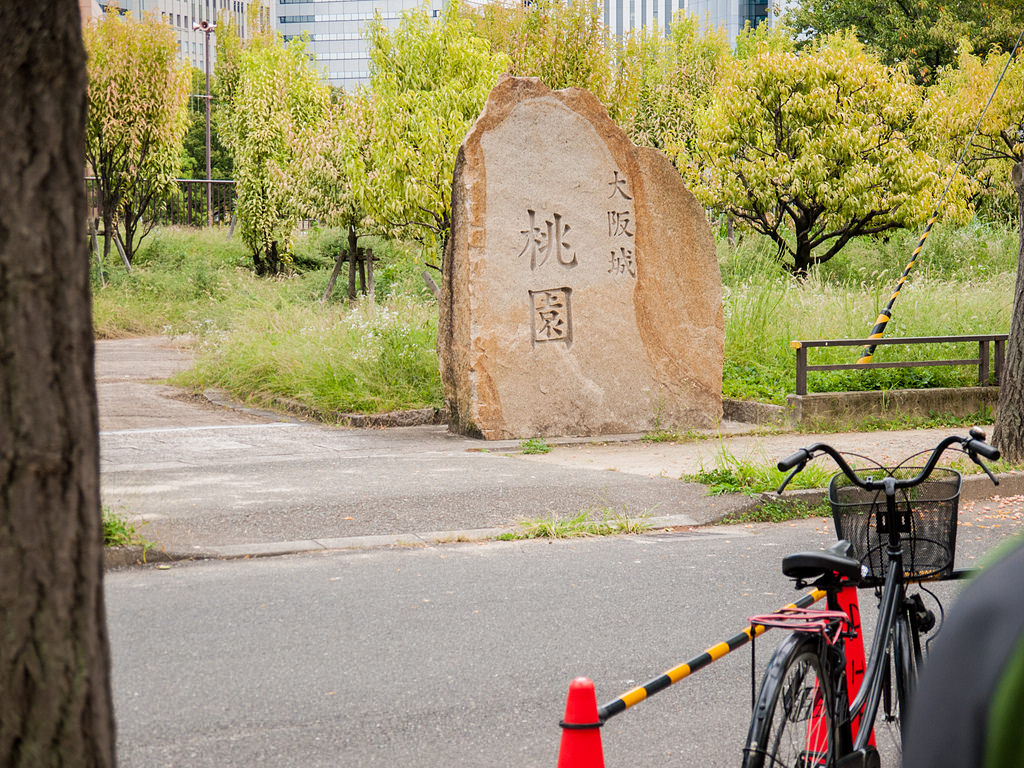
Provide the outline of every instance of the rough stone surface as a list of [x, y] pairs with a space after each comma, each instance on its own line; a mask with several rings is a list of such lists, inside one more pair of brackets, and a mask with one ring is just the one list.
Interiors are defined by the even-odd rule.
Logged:
[[452, 431], [494, 439], [643, 432], [658, 427], [708, 427], [722, 416], [723, 323], [720, 274], [710, 231], [702, 209], [669, 161], [656, 150], [635, 147], [591, 94], [578, 88], [552, 92], [537, 79], [506, 77], [493, 89], [484, 111], [460, 148], [454, 176], [452, 230], [444, 265], [438, 349]]

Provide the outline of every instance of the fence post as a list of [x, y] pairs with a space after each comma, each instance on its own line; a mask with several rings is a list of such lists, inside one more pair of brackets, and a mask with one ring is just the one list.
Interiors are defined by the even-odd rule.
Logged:
[[796, 351], [796, 384], [795, 389], [797, 395], [807, 395], [807, 349], [798, 341], [791, 341], [791, 345]]
[[368, 249], [362, 248], [359, 251], [360, 258], [358, 264], [359, 277], [360, 291], [363, 296], [367, 296], [367, 280], [366, 265]]
[[1000, 386], [1005, 357], [1005, 339], [995, 339], [994, 363], [995, 385]]
[[979, 386], [988, 386], [990, 383], [990, 345], [988, 340], [979, 340], [979, 363], [978, 380]]

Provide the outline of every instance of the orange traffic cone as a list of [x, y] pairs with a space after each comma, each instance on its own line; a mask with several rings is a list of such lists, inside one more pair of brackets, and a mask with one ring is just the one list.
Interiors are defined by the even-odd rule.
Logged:
[[564, 719], [560, 724], [562, 732], [557, 768], [604, 768], [603, 752], [599, 728], [604, 724], [599, 720], [594, 683], [588, 678], [581, 677], [573, 680], [570, 684]]

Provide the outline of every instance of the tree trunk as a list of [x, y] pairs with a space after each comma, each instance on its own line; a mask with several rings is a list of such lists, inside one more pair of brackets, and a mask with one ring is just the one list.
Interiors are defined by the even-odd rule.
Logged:
[[356, 272], [357, 252], [358, 252], [357, 243], [358, 239], [354, 225], [350, 225], [348, 233], [348, 244], [349, 248], [348, 259], [348, 300], [350, 305], [356, 300]]
[[103, 251], [102, 260], [104, 264], [109, 263], [112, 240], [112, 234], [116, 225], [114, 223], [114, 218], [112, 214], [104, 210], [102, 215], [103, 225]]
[[993, 435], [993, 442], [1007, 460], [1016, 463], [1024, 461], [1024, 162], [1014, 165], [1012, 172], [1012, 181], [1018, 196], [1019, 215], [1018, 220], [1020, 241], [1018, 259], [1018, 267], [1010, 329], [1001, 381], [997, 413]]
[[263, 254], [258, 250], [254, 251], [253, 258], [255, 273], [259, 276], [274, 276], [280, 274], [281, 270], [281, 263], [278, 253], [278, 245], [275, 240]]
[[802, 280], [808, 276], [809, 270], [812, 263], [812, 249], [805, 234], [798, 231], [796, 234], [796, 247], [793, 253], [794, 262], [793, 275]]
[[78, 4], [73, 0], [44, 3], [4, 2], [2, 13], [6, 47], [0, 62], [0, 91], [5, 97], [0, 117], [0, 345], [0, 627], [0, 765], [6, 766], [115, 766], [114, 728], [109, 675], [109, 652], [102, 587], [102, 534], [98, 474], [98, 433], [86, 242], [81, 233], [86, 220], [84, 181], [85, 61]]

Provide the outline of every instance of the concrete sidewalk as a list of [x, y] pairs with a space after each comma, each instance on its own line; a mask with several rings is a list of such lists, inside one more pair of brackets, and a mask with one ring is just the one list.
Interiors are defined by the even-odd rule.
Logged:
[[[728, 423], [681, 443], [647, 443], [638, 435], [548, 441], [554, 446], [547, 454], [522, 455], [518, 441], [482, 441], [447, 434], [443, 426], [361, 429], [331, 427], [235, 405], [224, 408], [224, 396], [195, 397], [151, 380], [168, 377], [192, 362], [187, 346], [160, 338], [101, 341], [96, 345], [101, 431], [101, 490], [104, 504], [145, 526], [141, 532], [160, 546], [149, 558], [242, 557], [329, 549], [386, 546], [429, 546], [437, 543], [484, 539], [515, 528], [520, 520], [589, 513], [643, 516], [656, 528], [703, 525], [754, 506], [759, 500], [737, 494], [709, 498], [703, 486], [680, 481], [681, 475], [714, 468], [729, 457], [761, 463], [771, 462], [817, 440], [890, 464], [932, 447], [951, 430], [914, 430], [820, 435], [764, 433], [751, 425]], [[966, 479], [963, 498], [1024, 494], [1024, 480], [1014, 474], [997, 490], [983, 476]], [[122, 553], [121, 561], [133, 561], [137, 553]]]

